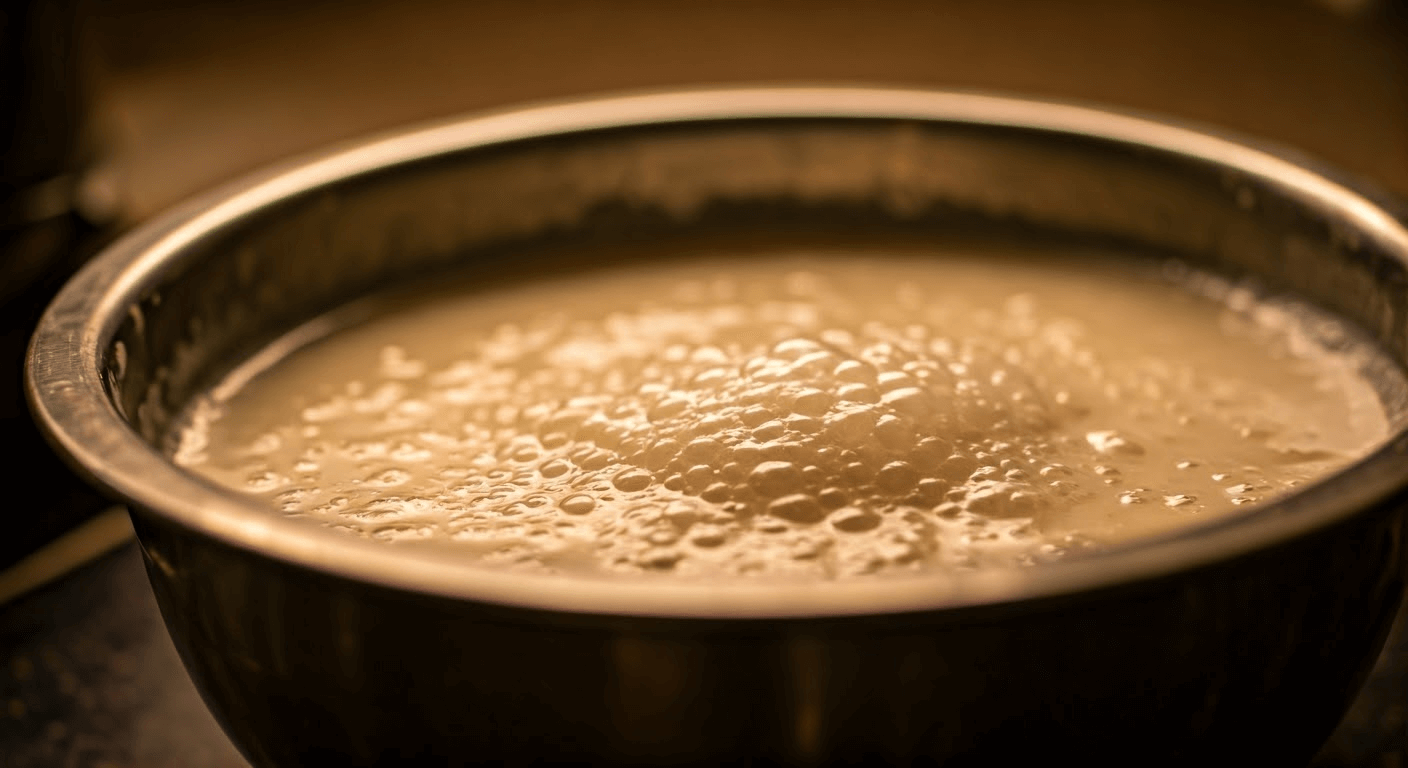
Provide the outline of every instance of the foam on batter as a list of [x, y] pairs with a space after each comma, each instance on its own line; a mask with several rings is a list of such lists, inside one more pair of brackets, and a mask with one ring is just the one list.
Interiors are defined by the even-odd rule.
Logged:
[[1178, 284], [1102, 264], [958, 254], [812, 253], [674, 260], [424, 296], [286, 355], [266, 370], [243, 370], [193, 406], [172, 438], [177, 461], [224, 484], [267, 500], [274, 510], [381, 540], [452, 540], [485, 563], [547, 571], [663, 572], [701, 577], [765, 574], [842, 578], [871, 573], [1029, 563], [1201, 522], [1288, 491], [1355, 458], [1386, 437], [1388, 425], [1375, 391], [1358, 372], [1364, 350], [1330, 351], [1310, 340], [1303, 309], [1256, 302], [1207, 277]]

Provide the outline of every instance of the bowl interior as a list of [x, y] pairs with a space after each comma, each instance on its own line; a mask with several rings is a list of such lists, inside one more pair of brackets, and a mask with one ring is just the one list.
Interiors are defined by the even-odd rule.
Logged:
[[[759, 89], [639, 96], [487, 116], [400, 134], [278, 169], [197, 200], [114, 246], [75, 280], [56, 301], [37, 336], [29, 373], [36, 409], [59, 445], [101, 483], [150, 513], [292, 561], [418, 588], [481, 596], [483, 576], [447, 577], [441, 565], [407, 566], [405, 553], [389, 547], [359, 563], [365, 542], [338, 541], [338, 533], [293, 530], [270, 514], [179, 471], [161, 456], [161, 443], [174, 415], [218, 376], [283, 332], [357, 297], [445, 272], [534, 270], [522, 257], [575, 243], [647, 242], [685, 235], [888, 232], [943, 241], [972, 238], [1087, 246], [1168, 257], [1308, 300], [1355, 325], [1389, 354], [1387, 366], [1408, 363], [1408, 233], [1368, 197], [1277, 155], [1165, 124], [1064, 105], [971, 95], [852, 89]], [[1043, 587], [1024, 574], [888, 597], [896, 603], [1004, 599], [1164, 573], [1308, 530], [1403, 486], [1406, 470], [1385, 463], [1402, 445], [1408, 398], [1382, 375], [1384, 402], [1400, 436], [1380, 453], [1277, 507], [1141, 545], [1144, 554], [1109, 552], [1101, 574], [1075, 563], [1056, 565]]]

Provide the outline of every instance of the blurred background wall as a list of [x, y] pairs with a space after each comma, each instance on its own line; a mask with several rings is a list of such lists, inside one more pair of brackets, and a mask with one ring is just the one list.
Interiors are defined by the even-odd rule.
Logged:
[[734, 0], [554, 0], [271, 2], [264, 0], [87, 0], [84, 30], [91, 44], [103, 180], [119, 197], [125, 217], [138, 220], [218, 180], [286, 155], [401, 123], [515, 102], [592, 92], [686, 84], [774, 81], [865, 82], [986, 89], [1102, 102], [1207, 122], [1299, 147], [1408, 195], [1408, 24], [1403, 0]]

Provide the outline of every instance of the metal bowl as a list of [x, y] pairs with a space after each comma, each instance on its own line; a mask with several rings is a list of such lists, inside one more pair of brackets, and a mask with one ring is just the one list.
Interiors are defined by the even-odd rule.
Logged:
[[214, 377], [296, 324], [380, 287], [450, 270], [499, 269], [535, 244], [635, 240], [681, 232], [875, 227], [921, 233], [993, 232], [1159, 253], [1303, 297], [1353, 322], [1401, 365], [1408, 359], [1408, 230], [1370, 195], [1286, 155], [1149, 119], [1063, 104], [969, 94], [858, 88], [768, 88], [648, 94], [544, 106], [453, 121], [336, 150], [215, 191], [130, 234], [77, 275], [52, 304], [34, 339], [26, 373], [34, 411], [56, 446], [98, 485], [130, 504], [153, 587], [174, 640], [194, 680], [231, 737], [256, 766], [395, 762], [902, 763], [993, 764], [1073, 755], [1087, 763], [1293, 762], [1307, 759], [1330, 732], [1367, 674], [1405, 591], [1404, 518], [1408, 473], [1404, 393], [1384, 390], [1398, 433], [1373, 455], [1289, 498], [1201, 527], [1042, 567], [932, 579], [714, 587], [530, 576], [485, 569], [443, 552], [398, 548], [291, 520], [177, 468], [158, 446], [173, 414]]

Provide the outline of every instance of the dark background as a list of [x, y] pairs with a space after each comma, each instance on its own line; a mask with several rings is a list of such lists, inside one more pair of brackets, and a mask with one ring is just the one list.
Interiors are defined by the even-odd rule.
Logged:
[[[24, 413], [18, 380], [24, 343], [41, 307], [69, 271], [110, 238], [200, 190], [277, 159], [401, 124], [517, 102], [623, 89], [748, 82], [874, 83], [981, 89], [1073, 99], [1154, 112], [1271, 140], [1340, 166], [1374, 185], [1408, 199], [1408, 0], [1185, 0], [1181, 2], [990, 0], [558, 0], [271, 2], [267, 0], [0, 0], [0, 396], [0, 427], [20, 459], [6, 463], [11, 487], [44, 501], [4, 506], [0, 542], [0, 766], [101, 765], [239, 765], [179, 668], [119, 518], [90, 519], [106, 506], [49, 457]], [[1355, 711], [1319, 759], [1319, 765], [1408, 765], [1408, 647], [1392, 646]], [[56, 549], [31, 552], [79, 525]], [[20, 598], [17, 589], [48, 581]]]

